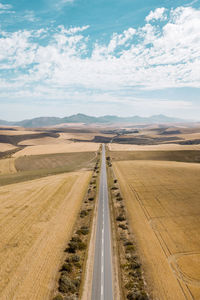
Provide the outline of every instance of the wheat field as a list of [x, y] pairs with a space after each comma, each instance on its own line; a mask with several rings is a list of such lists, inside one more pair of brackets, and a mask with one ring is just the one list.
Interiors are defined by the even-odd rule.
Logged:
[[42, 178], [35, 180], [0, 187], [0, 233], [1, 239], [0, 266], [0, 299], [3, 300], [43, 300], [51, 299], [52, 292], [55, 287], [55, 283], [64, 250], [73, 228], [83, 197], [88, 185], [91, 175], [90, 171], [81, 171]]
[[125, 201], [131, 226], [136, 238], [138, 250], [142, 261], [146, 279], [150, 294], [153, 299], [166, 300], [200, 299], [200, 207], [200, 164], [179, 162], [153, 161], [119, 161], [113, 162], [115, 174], [119, 180], [120, 185]]

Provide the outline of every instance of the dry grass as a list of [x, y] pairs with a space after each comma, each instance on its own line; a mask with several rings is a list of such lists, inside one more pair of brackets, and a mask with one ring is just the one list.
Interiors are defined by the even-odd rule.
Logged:
[[17, 172], [15, 166], [15, 159], [13, 158], [8, 158], [6, 159], [0, 159], [0, 175], [11, 174], [15, 173]]
[[3, 152], [15, 149], [16, 147], [10, 144], [6, 143], [0, 143], [0, 152]]
[[0, 264], [1, 265], [0, 272], [1, 283], [0, 288], [0, 299], [5, 300], [20, 300], [24, 299], [39, 300], [50, 299], [62, 257], [64, 249], [69, 238], [75, 221], [86, 189], [92, 172], [81, 172], [71, 173], [48, 177], [42, 179], [1, 187], [0, 192], [1, 199], [0, 206], [0, 231], [1, 241]]
[[200, 241], [199, 237], [200, 233], [200, 207], [199, 203], [200, 195], [200, 165], [191, 163], [155, 161], [123, 161], [113, 163], [115, 172], [118, 178], [128, 211], [129, 215], [129, 220], [136, 238], [148, 285], [153, 299], [174, 300], [181, 299], [200, 299]]
[[69, 143], [53, 144], [43, 145], [33, 146], [29, 146], [22, 150], [14, 154], [14, 157], [18, 157], [26, 155], [39, 155], [48, 154], [59, 153], [76, 152], [80, 152], [97, 151], [99, 147], [99, 144], [97, 143], [87, 143], [81, 142], [83, 143], [75, 143], [67, 144]]

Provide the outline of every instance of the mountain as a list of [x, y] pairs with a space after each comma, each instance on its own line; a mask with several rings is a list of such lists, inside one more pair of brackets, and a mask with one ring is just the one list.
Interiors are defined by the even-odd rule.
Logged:
[[126, 117], [121, 117], [113, 115], [107, 115], [99, 117], [90, 116], [83, 114], [77, 114], [62, 118], [56, 117], [41, 117], [30, 119], [25, 120], [17, 122], [11, 122], [0, 120], [0, 125], [23, 126], [21, 127], [29, 128], [44, 127], [57, 125], [65, 123], [73, 123], [96, 124], [106, 124], [123, 123], [143, 124], [162, 123], [172, 123], [189, 122], [182, 119], [170, 117], [163, 115], [154, 115], [150, 117], [142, 117], [138, 116]]

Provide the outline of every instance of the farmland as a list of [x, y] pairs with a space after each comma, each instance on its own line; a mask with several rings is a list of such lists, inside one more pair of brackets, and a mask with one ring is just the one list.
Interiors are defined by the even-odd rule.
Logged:
[[168, 161], [134, 160], [113, 162], [115, 174], [119, 180], [120, 185], [125, 201], [130, 223], [137, 242], [137, 248], [142, 262], [149, 291], [153, 299], [200, 299], [200, 274], [198, 270], [200, 269], [200, 242], [199, 238], [200, 232], [200, 208], [199, 204], [200, 194], [200, 188], [199, 184], [200, 176], [200, 164]]
[[65, 245], [69, 238], [86, 189], [92, 172], [86, 171], [65, 174], [47, 177], [41, 179], [15, 184], [5, 186], [0, 188], [1, 201], [0, 204], [1, 217], [0, 226], [1, 246], [0, 261], [1, 265], [0, 276], [1, 280], [0, 299], [49, 299], [55, 284], [55, 281]]

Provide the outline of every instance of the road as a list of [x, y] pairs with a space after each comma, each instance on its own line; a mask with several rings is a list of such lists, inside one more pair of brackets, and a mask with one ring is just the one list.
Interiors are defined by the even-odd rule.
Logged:
[[94, 263], [92, 287], [92, 300], [114, 300], [113, 294], [112, 265], [111, 237], [111, 233], [110, 216], [108, 200], [107, 174], [106, 169], [105, 146], [103, 143], [102, 150], [102, 160], [101, 169], [99, 195], [98, 209], [97, 224], [96, 233], [95, 252]]

